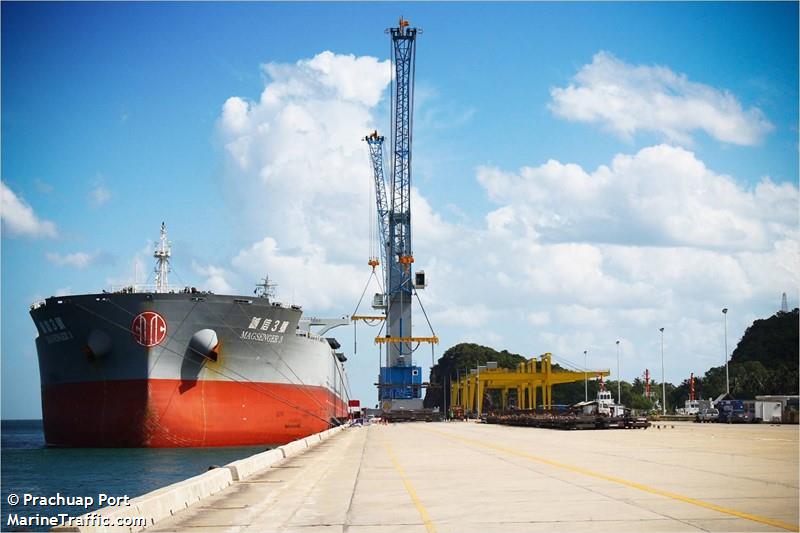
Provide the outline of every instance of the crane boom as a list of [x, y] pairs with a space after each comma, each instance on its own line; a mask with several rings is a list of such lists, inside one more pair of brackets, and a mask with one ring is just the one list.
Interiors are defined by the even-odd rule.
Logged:
[[395, 96], [392, 109], [392, 196], [389, 228], [393, 254], [397, 256], [401, 264], [409, 264], [413, 262], [411, 242], [411, 219], [410, 212], [413, 105], [415, 62], [415, 47], [417, 28], [408, 28], [408, 21], [401, 18], [397, 28], [390, 28], [393, 46], [392, 57], [395, 70]]
[[384, 172], [383, 147], [384, 137], [379, 136], [375, 130], [372, 134], [364, 138], [368, 145], [370, 154], [370, 159], [372, 164], [375, 189], [379, 231], [381, 260], [385, 269], [388, 265], [387, 259], [387, 248], [389, 239], [388, 228], [388, 219], [389, 209], [386, 191]]

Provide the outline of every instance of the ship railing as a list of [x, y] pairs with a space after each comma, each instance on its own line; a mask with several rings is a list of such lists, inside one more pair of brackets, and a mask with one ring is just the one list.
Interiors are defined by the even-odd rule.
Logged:
[[323, 341], [322, 337], [308, 331], [302, 330], [297, 330], [295, 333], [296, 336], [306, 337], [310, 339], [319, 341]]
[[137, 284], [135, 285], [112, 286], [110, 292], [115, 293], [131, 294], [134, 293], [158, 293], [156, 292], [177, 294], [182, 293], [192, 294], [197, 293], [206, 293], [194, 287], [173, 285], [168, 285], [164, 291], [158, 291], [159, 287], [155, 284]]

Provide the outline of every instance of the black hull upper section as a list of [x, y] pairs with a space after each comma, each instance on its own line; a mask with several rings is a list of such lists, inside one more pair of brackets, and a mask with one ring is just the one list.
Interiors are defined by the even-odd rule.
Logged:
[[39, 360], [45, 430], [49, 443], [63, 445], [93, 445], [72, 438], [70, 427], [91, 432], [94, 445], [232, 445], [236, 443], [259, 443], [268, 438], [280, 440], [346, 415], [347, 380], [344, 368], [327, 341], [298, 328], [302, 313], [300, 307], [276, 305], [265, 298], [192, 293], [106, 293], [50, 298], [30, 311], [39, 334], [36, 340]]

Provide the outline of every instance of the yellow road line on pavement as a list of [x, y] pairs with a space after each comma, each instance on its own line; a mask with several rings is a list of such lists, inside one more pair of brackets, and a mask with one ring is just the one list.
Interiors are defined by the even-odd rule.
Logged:
[[436, 528], [416, 492], [414, 488], [397, 458], [391, 445], [388, 441], [384, 440], [383, 444], [395, 468], [399, 474], [407, 491], [423, 521], [428, 533], [436, 533]]
[[566, 470], [592, 477], [601, 479], [672, 499], [740, 518], [757, 522], [790, 531], [800, 531], [800, 526], [770, 518], [738, 511], [679, 494], [667, 491], [639, 483], [611, 476], [576, 466], [563, 463], [510, 448], [470, 438], [453, 435], [446, 432], [424, 428], [423, 430], [437, 434], [447, 438], [482, 447], [492, 449]]

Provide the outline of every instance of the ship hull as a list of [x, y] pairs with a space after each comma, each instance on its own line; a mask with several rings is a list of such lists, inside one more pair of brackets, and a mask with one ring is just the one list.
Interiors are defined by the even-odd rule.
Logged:
[[70, 447], [185, 447], [279, 445], [321, 431], [347, 416], [347, 381], [343, 366], [328, 341], [299, 328], [301, 309], [273, 304], [266, 299], [204, 294], [133, 294], [76, 295], [50, 299], [30, 312], [40, 334], [36, 340], [40, 371], [45, 438], [47, 445]]
[[190, 390], [183, 392], [181, 380], [156, 379], [84, 382], [54, 385], [45, 389], [42, 394], [46, 442], [52, 446], [75, 447], [193, 447], [278, 445], [327, 429], [328, 421], [298, 410], [297, 405], [312, 413], [320, 404], [333, 401], [330, 392], [322, 388], [270, 383], [241, 383], [217, 381], [200, 381]]

